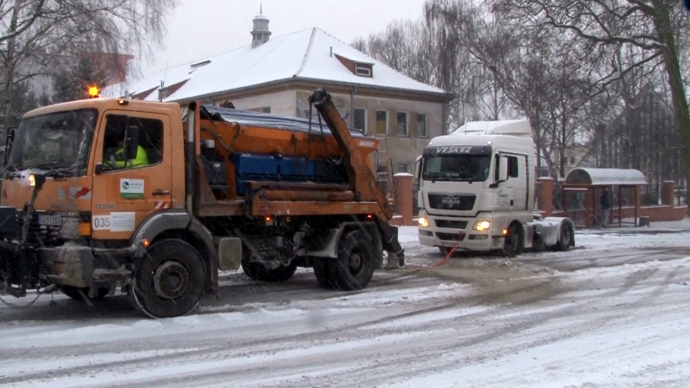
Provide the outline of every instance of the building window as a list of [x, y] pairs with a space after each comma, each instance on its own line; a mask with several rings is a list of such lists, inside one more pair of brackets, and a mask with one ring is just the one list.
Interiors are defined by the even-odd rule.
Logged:
[[428, 134], [427, 123], [427, 118], [426, 114], [417, 114], [417, 136], [420, 137], [425, 138], [429, 136]]
[[271, 109], [270, 106], [268, 107], [264, 107], [249, 109], [251, 111], [263, 113], [271, 113]]
[[397, 135], [402, 137], [406, 137], [409, 136], [408, 125], [408, 114], [405, 112], [398, 112], [397, 115]]
[[575, 164], [575, 158], [576, 157], [572, 156], [570, 158], [570, 163], [573, 167]]
[[408, 171], [408, 163], [400, 162], [397, 163], [397, 167], [396, 169], [398, 173], [407, 173]]
[[360, 130], [364, 133], [368, 132], [367, 131], [366, 124], [366, 111], [365, 109], [355, 108], [354, 111], [354, 127]]
[[388, 112], [386, 111], [377, 111], [376, 114], [376, 134], [381, 135], [385, 135], [387, 134], [388, 120]]

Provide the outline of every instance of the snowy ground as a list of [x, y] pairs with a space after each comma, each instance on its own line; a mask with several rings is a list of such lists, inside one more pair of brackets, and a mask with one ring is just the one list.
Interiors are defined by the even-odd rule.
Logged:
[[[651, 228], [630, 228], [577, 232], [577, 249], [568, 252], [527, 254], [513, 260], [484, 256], [456, 256], [440, 268], [428, 268], [443, 258], [433, 249], [418, 245], [416, 228], [401, 228], [401, 239], [409, 257], [407, 269], [376, 273], [370, 287], [361, 292], [341, 293], [319, 289], [311, 271], [300, 271], [286, 284], [256, 284], [239, 273], [223, 274], [220, 298], [206, 298], [196, 314], [176, 319], [151, 320], [138, 317], [121, 295], [105, 299], [91, 308], [56, 293], [57, 306], [49, 306], [50, 296], [42, 296], [33, 308], [21, 310], [0, 307], [0, 386], [163, 387], [209, 386], [248, 387], [626, 387], [690, 387], [690, 221], [676, 223], [653, 224]], [[29, 300], [4, 299], [24, 304]]]

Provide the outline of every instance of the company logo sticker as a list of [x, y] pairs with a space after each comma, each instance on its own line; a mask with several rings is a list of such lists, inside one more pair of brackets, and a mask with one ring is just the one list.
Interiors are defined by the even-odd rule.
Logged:
[[122, 198], [133, 199], [137, 199], [144, 198], [144, 179], [121, 179], [120, 186], [120, 195]]

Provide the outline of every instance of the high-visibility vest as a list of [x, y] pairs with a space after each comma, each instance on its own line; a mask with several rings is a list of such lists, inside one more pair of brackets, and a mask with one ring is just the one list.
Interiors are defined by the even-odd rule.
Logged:
[[[136, 167], [147, 166], [149, 163], [148, 158], [146, 152], [142, 146], [138, 146], [137, 153], [135, 159], [130, 160], [126, 167]], [[125, 167], [124, 153], [124, 149], [122, 148], [115, 152], [114, 156], [115, 160], [115, 167]]]

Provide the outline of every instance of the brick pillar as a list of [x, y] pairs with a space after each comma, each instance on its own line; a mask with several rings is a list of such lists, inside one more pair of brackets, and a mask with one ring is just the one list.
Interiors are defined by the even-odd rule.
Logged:
[[662, 204], [670, 206], [672, 208], [674, 207], [675, 199], [675, 181], [664, 181], [662, 187]]
[[394, 175], [394, 182], [395, 198], [394, 209], [395, 213], [402, 216], [402, 224], [408, 226], [414, 225], [413, 220], [413, 175], [406, 173], [398, 173]]
[[537, 186], [540, 191], [538, 195], [539, 205], [539, 210], [543, 211], [545, 217], [551, 216], [553, 212], [553, 195], [554, 183], [553, 178], [549, 177], [541, 177], [537, 179], [539, 184]]

